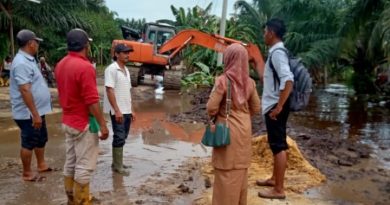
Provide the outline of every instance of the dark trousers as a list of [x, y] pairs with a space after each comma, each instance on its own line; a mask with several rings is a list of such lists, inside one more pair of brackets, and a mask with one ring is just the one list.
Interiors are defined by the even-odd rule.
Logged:
[[15, 120], [16, 124], [17, 124], [21, 131], [21, 147], [29, 150], [33, 150], [35, 148], [44, 148], [48, 140], [48, 136], [45, 118], [44, 114], [42, 117], [41, 115], [42, 121], [42, 125], [40, 129], [35, 129], [32, 125], [32, 120], [31, 118], [26, 120]]
[[130, 114], [123, 114], [123, 122], [120, 124], [116, 122], [115, 115], [112, 115], [110, 114], [112, 124], [112, 128], [114, 133], [113, 137], [113, 141], [112, 146], [115, 147], [123, 147], [125, 144], [126, 139], [129, 134], [132, 117], [132, 115]]
[[290, 100], [288, 99], [284, 105], [284, 106], [281, 112], [276, 116], [277, 120], [275, 120], [271, 119], [269, 115], [272, 110], [276, 107], [276, 105], [268, 112], [265, 115], [265, 120], [267, 131], [268, 142], [271, 149], [274, 155], [275, 155], [284, 150], [288, 150], [288, 145], [286, 139], [286, 127], [288, 118], [290, 111], [289, 106], [290, 108]]

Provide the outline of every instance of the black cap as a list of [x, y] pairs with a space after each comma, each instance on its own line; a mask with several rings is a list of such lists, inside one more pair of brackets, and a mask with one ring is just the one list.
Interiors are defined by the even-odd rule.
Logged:
[[127, 52], [132, 52], [133, 50], [133, 48], [128, 46], [124, 44], [118, 44], [117, 46], [116, 44], [114, 51], [116, 52], [114, 53]]
[[28, 41], [33, 40], [39, 41], [40, 42], [44, 40], [42, 38], [38, 38], [35, 34], [35, 33], [30, 30], [26, 29], [24, 29], [20, 31], [17, 34], [16, 39], [17, 37], [17, 42], [20, 47], [22, 47], [26, 45]]
[[76, 28], [77, 29], [73, 29], [67, 33], [67, 40], [68, 50], [71, 51], [81, 51], [86, 46], [88, 42], [92, 41], [92, 40], [84, 30]]

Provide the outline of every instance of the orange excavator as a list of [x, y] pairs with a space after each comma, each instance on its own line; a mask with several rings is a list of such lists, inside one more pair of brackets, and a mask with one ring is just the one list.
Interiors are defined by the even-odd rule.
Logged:
[[122, 32], [125, 40], [114, 40], [112, 43], [112, 48], [121, 43], [125, 44], [133, 48], [134, 51], [129, 54], [129, 59], [133, 65], [129, 66], [131, 75], [132, 85], [137, 86], [142, 80], [145, 74], [157, 75], [160, 74], [164, 75], [163, 85], [165, 89], [180, 89], [182, 71], [174, 68], [180, 63], [180, 51], [188, 45], [196, 45], [211, 49], [218, 52], [223, 52], [227, 46], [233, 43], [238, 43], [243, 45], [247, 49], [249, 57], [249, 62], [261, 77], [264, 69], [264, 61], [261, 53], [258, 47], [254, 44], [246, 43], [233, 39], [224, 37], [214, 34], [210, 34], [197, 30], [191, 29], [187, 30], [183, 30], [176, 34], [174, 27], [166, 25], [154, 23], [146, 23], [140, 35], [136, 30], [122, 26]]

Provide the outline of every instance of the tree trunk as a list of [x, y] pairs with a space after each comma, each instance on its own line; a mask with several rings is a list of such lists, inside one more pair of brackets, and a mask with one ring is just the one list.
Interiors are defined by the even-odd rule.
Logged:
[[356, 92], [356, 94], [372, 94], [376, 92], [375, 85], [374, 87], [374, 82], [373, 69], [373, 65], [372, 65], [364, 59], [360, 59], [359, 61], [355, 61], [353, 65], [354, 73], [352, 81], [353, 86]]
[[328, 83], [328, 70], [327, 66], [324, 66], [324, 78], [323, 80], [325, 87]]
[[15, 55], [15, 49], [14, 38], [13, 25], [13, 21], [11, 17], [10, 22], [10, 37], [11, 45], [12, 57], [16, 56]]
[[100, 47], [100, 65], [104, 64], [103, 63], [103, 49], [104, 48]]
[[0, 7], [1, 11], [5, 13], [6, 16], [10, 22], [9, 29], [9, 33], [10, 37], [11, 45], [12, 56], [14, 56], [15, 52], [14, 40], [13, 27], [13, 22], [11, 14], [11, 9], [9, 5], [9, 10], [7, 10], [2, 2], [0, 2]]

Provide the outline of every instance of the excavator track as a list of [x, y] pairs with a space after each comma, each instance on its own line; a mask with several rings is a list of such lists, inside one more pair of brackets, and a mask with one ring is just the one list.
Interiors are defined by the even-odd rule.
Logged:
[[128, 66], [130, 74], [131, 81], [132, 87], [136, 87], [138, 86], [140, 82], [141, 72], [141, 68], [136, 66]]
[[182, 70], [165, 70], [164, 73], [163, 83], [164, 89], [171, 90], [180, 90], [181, 88]]

